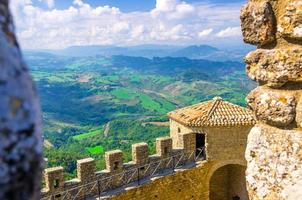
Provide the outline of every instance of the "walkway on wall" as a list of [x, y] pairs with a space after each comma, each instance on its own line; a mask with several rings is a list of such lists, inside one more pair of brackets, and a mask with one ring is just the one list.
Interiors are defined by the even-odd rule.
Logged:
[[[164, 158], [158, 161], [143, 165], [133, 169], [125, 170], [120, 173], [104, 178], [93, 181], [83, 185], [42, 198], [42, 200], [50, 200], [58, 198], [61, 200], [77, 199], [80, 197], [84, 199], [91, 200], [98, 200], [105, 199], [109, 197], [113, 196], [130, 189], [135, 188], [150, 182], [154, 180], [174, 173], [178, 171], [181, 171], [195, 167], [198, 163], [200, 161], [204, 160], [202, 152], [200, 152], [197, 156], [195, 151], [190, 153], [183, 153]], [[123, 186], [116, 188], [113, 185], [118, 183]], [[105, 190], [108, 186], [112, 186], [113, 189], [109, 190]], [[192, 162], [188, 162], [189, 159]]]

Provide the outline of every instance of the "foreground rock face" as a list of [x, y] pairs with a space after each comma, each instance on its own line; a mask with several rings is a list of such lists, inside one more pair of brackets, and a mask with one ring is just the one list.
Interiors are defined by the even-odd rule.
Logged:
[[19, 199], [39, 199], [40, 176], [42, 156], [40, 117], [40, 112], [38, 99], [26, 66], [25, 65], [14, 34], [12, 19], [8, 9], [8, 0], [1, 0], [0, 3], [0, 199], [8, 199], [12, 200]]
[[302, 131], [293, 131], [282, 130], [265, 125], [258, 124], [252, 129], [248, 138], [248, 143], [246, 151], [246, 158], [249, 164], [246, 171], [247, 177], [246, 177], [249, 188], [251, 199], [288, 199], [291, 194], [289, 191], [293, 190], [293, 186], [297, 185], [302, 177], [302, 162], [301, 158], [302, 154], [302, 148], [301, 144], [302, 138]]
[[[302, 85], [301, 81], [302, 67], [302, 48], [301, 44], [302, 34], [302, 0], [251, 0], [248, 4], [242, 11], [242, 27], [244, 39], [248, 43], [257, 45], [262, 48], [248, 54], [245, 59], [247, 66], [247, 73], [250, 78], [256, 81], [261, 85], [249, 94], [247, 98], [248, 105], [254, 112], [258, 120], [258, 124], [250, 131], [245, 157], [248, 165], [246, 173], [247, 184], [250, 200], [294, 200], [301, 199], [302, 193], [302, 150]], [[279, 30], [275, 33], [267, 30], [275, 30]], [[249, 18], [255, 20], [246, 20]], [[253, 27], [262, 27], [257, 29]], [[271, 8], [270, 12], [267, 8]], [[273, 19], [272, 23], [269, 19]], [[250, 33], [246, 33], [247, 29]], [[264, 35], [268, 37], [261, 37]]]
[[278, 26], [278, 30], [282, 35], [284, 37], [302, 40], [302, 1], [298, 0], [292, 0], [286, 7], [285, 12], [280, 18], [280, 25]]
[[286, 126], [291, 124], [295, 120], [296, 106], [296, 101], [295, 96], [291, 94], [286, 92], [284, 93], [280, 93], [261, 88], [257, 88], [249, 94], [247, 98], [247, 102], [251, 109], [255, 111], [257, 119], [271, 125], [280, 126]]
[[275, 40], [275, 36], [274, 17], [271, 5], [266, 1], [262, 1], [260, 2], [252, 2], [243, 7], [241, 11], [242, 30], [245, 42], [250, 43], [256, 45], [264, 45], [272, 42]]
[[254, 80], [262, 83], [272, 87], [280, 87], [288, 82], [293, 81], [293, 82], [302, 80], [301, 75], [302, 77], [302, 59], [301, 61], [302, 53], [302, 48], [290, 48], [286, 49], [274, 49], [272, 50], [260, 49], [250, 53], [246, 56], [245, 61], [247, 65], [247, 73], [250, 78]]

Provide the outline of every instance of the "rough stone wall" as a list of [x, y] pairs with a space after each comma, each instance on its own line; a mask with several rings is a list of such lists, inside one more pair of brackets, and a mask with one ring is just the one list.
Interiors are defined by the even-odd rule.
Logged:
[[247, 73], [250, 78], [258, 82], [260, 86], [250, 93], [247, 99], [248, 106], [254, 111], [259, 122], [250, 132], [245, 156], [247, 161], [247, 182], [250, 199], [265, 199], [269, 200], [288, 199], [300, 199], [302, 195], [301, 177], [302, 179], [302, 106], [302, 85], [301, 81], [302, 73], [302, 0], [250, 0], [248, 4], [242, 8], [241, 17], [244, 41], [258, 46], [257, 50], [250, 53], [246, 56]]
[[[181, 146], [178, 138], [180, 134], [192, 133], [198, 133], [206, 135], [206, 150], [207, 160], [216, 160], [237, 159], [244, 159], [244, 154], [247, 143], [247, 136], [253, 126], [244, 126], [222, 127], [211, 127], [193, 128], [185, 126], [173, 120], [170, 120], [170, 136], [173, 140], [173, 148], [177, 148]], [[178, 132], [179, 129], [181, 133]]]
[[40, 176], [42, 159], [41, 125], [39, 104], [37, 95], [27, 68], [24, 62], [15, 36], [13, 23], [11, 15], [9, 11], [9, 0], [1, 0], [0, 3], [0, 199], [39, 199]]
[[[167, 176], [159, 179], [154, 180], [146, 185], [126, 191], [114, 197], [110, 198], [110, 200], [133, 200], [131, 199], [144, 200], [156, 199], [163, 200], [190, 200], [195, 199], [210, 200], [210, 181], [215, 171], [221, 167], [225, 165], [233, 163], [241, 165], [244, 165], [245, 162], [234, 160], [223, 163], [218, 161], [205, 161], [195, 168], [183, 171], [178, 172], [172, 175]], [[225, 196], [221, 199], [226, 200], [229, 198]]]
[[203, 132], [206, 134], [206, 152], [207, 160], [221, 160], [236, 159], [240, 159], [244, 160], [244, 155], [245, 149], [247, 142], [247, 138], [248, 134], [252, 127], [250, 126], [242, 126], [240, 127], [221, 127], [213, 128], [215, 127], [208, 128], [204, 128]]
[[[210, 187], [209, 183], [215, 171], [220, 168], [226, 165], [231, 164], [236, 164], [244, 166], [245, 162], [238, 160], [230, 160], [225, 162], [219, 161], [204, 161], [195, 168], [183, 171], [178, 172], [174, 174], [154, 180], [147, 184], [141, 186], [124, 192], [114, 197], [110, 198], [110, 200], [148, 200], [152, 199], [157, 200], [191, 200], [195, 199], [210, 200]], [[223, 200], [229, 199], [228, 196], [221, 195]], [[215, 200], [222, 200], [220, 199], [212, 199]]]
[[195, 132], [192, 129], [192, 128], [185, 126], [179, 123], [174, 120], [170, 119], [170, 137], [172, 138], [173, 142], [173, 148], [177, 148], [179, 146], [178, 141], [178, 136], [180, 130], [180, 133], [190, 133]]

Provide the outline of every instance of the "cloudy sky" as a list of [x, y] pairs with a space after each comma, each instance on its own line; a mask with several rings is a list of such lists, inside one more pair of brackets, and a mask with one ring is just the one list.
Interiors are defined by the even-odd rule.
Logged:
[[171, 44], [176, 45], [209, 44], [218, 46], [237, 45], [242, 45], [242, 40], [240, 30], [240, 24], [239, 17], [240, 7], [244, 4], [244, 0], [132, 0], [11, 0], [11, 6], [16, 24], [18, 37], [23, 48], [28, 49], [56, 49], [79, 45], [121, 45], [119, 46], [146, 44]]

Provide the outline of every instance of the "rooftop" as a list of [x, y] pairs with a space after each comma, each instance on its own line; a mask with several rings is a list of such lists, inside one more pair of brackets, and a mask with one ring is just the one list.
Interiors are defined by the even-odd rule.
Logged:
[[225, 101], [221, 97], [216, 97], [212, 100], [204, 102], [191, 106], [179, 109], [168, 113], [169, 118], [187, 126], [195, 127], [210, 126], [223, 126], [254, 125], [256, 121], [252, 112], [248, 109]]

